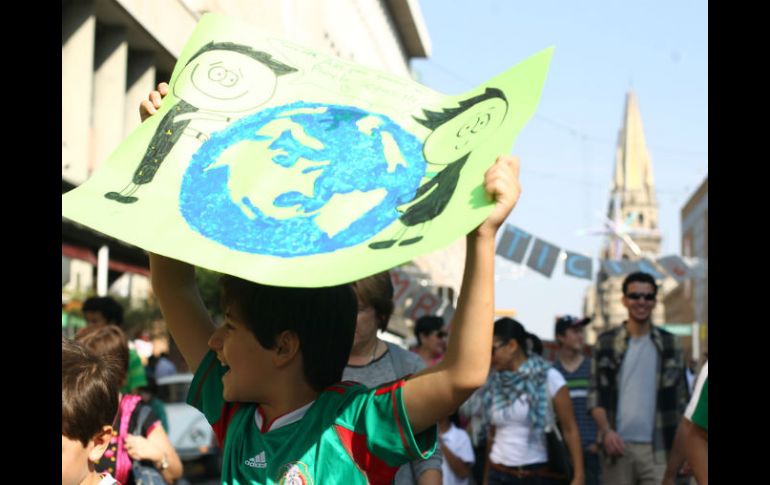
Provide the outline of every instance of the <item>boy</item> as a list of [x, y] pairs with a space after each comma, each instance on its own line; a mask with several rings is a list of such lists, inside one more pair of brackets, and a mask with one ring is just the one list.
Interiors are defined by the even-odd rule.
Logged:
[[117, 483], [108, 473], [100, 474], [95, 471], [95, 465], [106, 450], [112, 436], [112, 423], [118, 409], [119, 364], [103, 357], [96, 357], [79, 344], [62, 338], [62, 485], [111, 485]]
[[[82, 311], [87, 322], [88, 326], [93, 326], [114, 325], [123, 328], [123, 307], [113, 298], [109, 296], [103, 297], [90, 297], [83, 304]], [[140, 357], [133, 347], [133, 344], [129, 344], [129, 365], [128, 369], [127, 382], [121, 387], [120, 391], [125, 394], [132, 393], [136, 394], [140, 388], [146, 387], [148, 384], [146, 377], [145, 370]], [[85, 329], [81, 329], [79, 333], [85, 331]]]
[[[227, 276], [223, 278], [225, 315], [223, 326], [215, 328], [197, 291], [193, 266], [151, 253], [150, 260], [153, 288], [172, 335], [191, 370], [196, 372], [187, 401], [201, 410], [213, 425], [224, 451], [222, 483], [390, 483], [398, 466], [414, 458], [427, 458], [436, 448], [435, 422], [454, 411], [486, 379], [490, 364], [489, 352], [478, 352], [492, 346], [495, 235], [519, 197], [518, 158], [503, 155], [485, 174], [484, 187], [496, 203], [490, 217], [467, 236], [466, 268], [453, 328], [454, 337], [442, 362], [423, 372], [376, 389], [340, 380], [353, 343], [358, 303], [350, 285], [322, 288], [276, 288]], [[140, 111], [144, 119], [156, 110], [169, 87], [163, 83], [142, 104]]]

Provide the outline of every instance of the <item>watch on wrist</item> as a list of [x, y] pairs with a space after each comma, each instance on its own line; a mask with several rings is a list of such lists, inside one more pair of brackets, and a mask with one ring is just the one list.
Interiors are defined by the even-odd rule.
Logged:
[[157, 464], [158, 469], [162, 471], [167, 469], [169, 466], [169, 464], [166, 455], [164, 454], [162, 459], [158, 465]]

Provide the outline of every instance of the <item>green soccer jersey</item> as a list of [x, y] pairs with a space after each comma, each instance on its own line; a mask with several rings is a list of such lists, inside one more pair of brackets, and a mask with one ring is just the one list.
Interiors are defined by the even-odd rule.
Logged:
[[706, 362], [700, 372], [697, 379], [690, 402], [686, 408], [685, 415], [690, 421], [708, 431], [708, 362]]
[[372, 390], [353, 382], [342, 382], [325, 389], [312, 403], [267, 423], [255, 403], [230, 403], [223, 400], [222, 376], [225, 371], [211, 350], [203, 359], [194, 377], [187, 402], [202, 411], [212, 425], [223, 450], [222, 483], [235, 485], [260, 484], [322, 485], [335, 483], [356, 484], [389, 484], [401, 464], [419, 458], [428, 458], [436, 448], [435, 426], [415, 436], [411, 430], [402, 398], [403, 379]]

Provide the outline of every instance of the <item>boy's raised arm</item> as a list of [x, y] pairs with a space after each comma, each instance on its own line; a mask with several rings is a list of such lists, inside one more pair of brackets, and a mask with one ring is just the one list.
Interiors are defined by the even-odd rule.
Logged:
[[403, 397], [407, 413], [413, 432], [418, 433], [435, 424], [439, 418], [450, 414], [477, 388], [484, 384], [490, 368], [494, 312], [494, 250], [496, 232], [514, 207], [520, 195], [518, 158], [511, 156], [499, 156], [495, 164], [485, 173], [484, 186], [486, 191], [495, 201], [495, 207], [489, 217], [477, 228], [467, 236], [467, 250], [464, 274], [457, 310], [452, 321], [452, 333], [446, 355], [441, 363], [416, 375], [404, 384]]
[[150, 259], [151, 279], [153, 291], [158, 299], [162, 313], [171, 334], [180, 351], [191, 371], [195, 371], [208, 350], [208, 341], [215, 329], [214, 325], [200, 295], [195, 279], [195, 271], [192, 265], [156, 254], [150, 253]]

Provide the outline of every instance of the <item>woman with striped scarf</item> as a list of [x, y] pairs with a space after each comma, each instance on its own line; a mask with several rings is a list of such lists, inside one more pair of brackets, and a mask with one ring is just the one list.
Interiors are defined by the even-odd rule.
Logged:
[[[495, 322], [492, 353], [492, 363], [494, 371], [483, 391], [482, 398], [485, 420], [489, 427], [487, 483], [491, 485], [503, 484], [544, 485], [568, 482], [562, 477], [547, 468], [548, 458], [546, 448], [546, 425], [557, 419], [563, 432], [564, 440], [569, 450], [574, 471], [570, 485], [582, 485], [584, 481], [583, 462], [579, 436], [567, 387], [561, 374], [539, 355], [531, 351], [534, 339], [519, 322], [509, 318], [503, 318]], [[549, 406], [549, 399], [553, 400], [553, 407]], [[549, 410], [554, 408], [556, 417]]]

